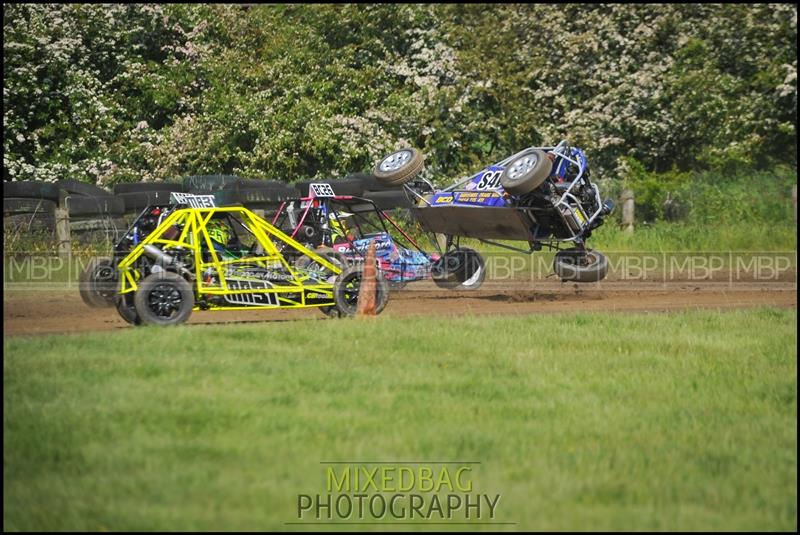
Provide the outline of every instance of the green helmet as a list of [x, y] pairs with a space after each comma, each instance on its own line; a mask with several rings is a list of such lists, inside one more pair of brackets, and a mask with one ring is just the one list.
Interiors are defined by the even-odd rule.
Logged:
[[227, 244], [229, 235], [229, 230], [226, 224], [222, 220], [216, 219], [218, 220], [212, 220], [207, 223], [206, 228], [210, 239], [218, 243], [223, 245]]

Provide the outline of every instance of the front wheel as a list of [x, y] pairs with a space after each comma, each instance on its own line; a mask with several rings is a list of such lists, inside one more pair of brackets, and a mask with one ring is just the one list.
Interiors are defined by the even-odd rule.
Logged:
[[383, 158], [374, 168], [373, 174], [377, 180], [386, 185], [393, 186], [401, 186], [408, 182], [416, 176], [422, 171], [424, 164], [424, 158], [421, 152], [413, 148], [405, 148], [397, 151]]
[[518, 156], [505, 167], [500, 178], [501, 185], [505, 191], [511, 194], [520, 196], [531, 192], [540, 186], [548, 177], [552, 170], [553, 163], [544, 151], [537, 149], [533, 149], [524, 152]]
[[[363, 276], [363, 265], [360, 264], [347, 267], [336, 279], [334, 283], [334, 297], [335, 305], [341, 316], [355, 316], [357, 312], [358, 298]], [[375, 313], [380, 314], [388, 303], [389, 297], [389, 285], [381, 273], [376, 270], [376, 308]]]
[[569, 282], [596, 282], [601, 280], [607, 275], [608, 267], [608, 262], [607, 257], [598, 251], [587, 249], [572, 248], [560, 251], [555, 255], [553, 267], [556, 274], [562, 281]]
[[182, 277], [175, 273], [162, 271], [158, 273], [153, 273], [142, 280], [135, 294], [134, 301], [135, 308], [143, 324], [150, 325], [176, 325], [187, 321], [194, 306], [194, 297], [191, 285]]
[[446, 254], [436, 262], [432, 268], [432, 281], [441, 288], [456, 290], [476, 290], [482, 285], [486, 276], [486, 269], [484, 260], [478, 252], [469, 248], [459, 248]]

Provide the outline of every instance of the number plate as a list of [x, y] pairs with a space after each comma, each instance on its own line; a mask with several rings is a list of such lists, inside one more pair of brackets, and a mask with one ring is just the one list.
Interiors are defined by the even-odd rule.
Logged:
[[215, 199], [214, 195], [202, 195], [190, 194], [175, 192], [171, 192], [170, 197], [170, 202], [173, 204], [186, 204], [193, 208], [211, 208], [215, 207]]
[[316, 197], [334, 197], [335, 194], [331, 185], [323, 183], [311, 183], [310, 186], [309, 196]]

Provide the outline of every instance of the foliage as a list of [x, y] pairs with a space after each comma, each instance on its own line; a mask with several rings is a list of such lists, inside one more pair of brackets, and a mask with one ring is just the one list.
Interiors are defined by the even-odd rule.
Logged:
[[4, 7], [4, 179], [50, 180], [67, 176], [104, 185], [119, 181], [164, 180], [187, 174], [231, 173], [291, 181], [368, 169], [381, 154], [400, 145], [416, 145], [427, 154], [427, 174], [442, 184], [531, 144], [554, 143], [564, 136], [586, 148], [598, 176], [617, 177], [634, 158], [648, 172], [682, 171], [761, 167], [776, 161], [796, 166], [796, 5], [753, 5], [623, 4], [611, 5], [290, 5], [247, 7], [224, 5], [148, 5], [10, 4]]
[[676, 168], [660, 173], [647, 171], [641, 163], [632, 158], [622, 158], [621, 173], [624, 185], [634, 192], [637, 221], [651, 222], [658, 219], [679, 220], [701, 226], [759, 222], [773, 224], [791, 223], [793, 217], [791, 197], [791, 187], [797, 183], [796, 169], [781, 165], [773, 166], [769, 171], [756, 171], [746, 168], [727, 172], [719, 170], [693, 171], [680, 171]]

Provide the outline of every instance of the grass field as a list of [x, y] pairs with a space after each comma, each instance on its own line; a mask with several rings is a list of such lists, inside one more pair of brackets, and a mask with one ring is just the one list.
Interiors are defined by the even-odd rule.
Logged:
[[750, 311], [653, 314], [585, 314], [525, 317], [440, 317], [177, 327], [62, 336], [14, 337], [4, 339], [4, 530], [295, 529], [297, 494], [324, 492], [323, 461], [478, 461], [473, 478], [476, 491], [501, 495], [496, 521], [512, 523], [493, 529], [658, 530], [794, 530], [797, 526], [797, 367], [796, 310], [763, 309]]

